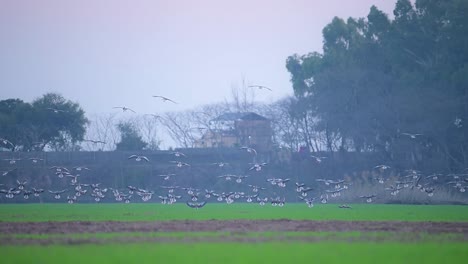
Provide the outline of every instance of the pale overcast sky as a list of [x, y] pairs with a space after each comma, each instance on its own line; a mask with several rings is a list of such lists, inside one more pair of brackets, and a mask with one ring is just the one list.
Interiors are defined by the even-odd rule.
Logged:
[[[191, 108], [205, 104], [223, 101], [231, 96], [231, 87], [241, 85], [243, 78], [250, 84], [261, 84], [272, 88], [273, 92], [262, 90], [257, 92], [257, 99], [269, 102], [293, 93], [285, 65], [286, 58], [295, 53], [302, 54], [322, 50], [322, 28], [335, 17], [366, 17], [372, 4], [391, 16], [396, 0], [238, 0], [234, 1], [212, 0], [75, 0], [0, 0], [0, 99], [19, 98], [29, 102], [47, 92], [59, 92], [66, 98], [78, 102], [88, 114], [114, 112], [113, 106], [127, 106], [141, 113], [158, 113]], [[150, 96], [163, 95], [177, 101], [178, 105], [165, 103]]]

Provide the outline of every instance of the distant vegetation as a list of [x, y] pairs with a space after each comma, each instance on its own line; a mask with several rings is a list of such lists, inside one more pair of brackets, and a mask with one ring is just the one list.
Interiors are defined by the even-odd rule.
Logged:
[[215, 103], [180, 112], [135, 114], [131, 113], [122, 117], [116, 109], [114, 114], [86, 117], [79, 104], [65, 99], [61, 95], [50, 93], [29, 103], [16, 99], [0, 100], [0, 138], [9, 140], [14, 146], [8, 146], [0, 142], [0, 147], [22, 151], [133, 150], [159, 150], [161, 143], [161, 135], [165, 133], [181, 148], [193, 148], [205, 131], [212, 129], [210, 121], [225, 112], [255, 112], [271, 120], [275, 151], [288, 149], [292, 152], [302, 149], [312, 152], [344, 153], [349, 152], [372, 153], [381, 162], [400, 170], [412, 168], [430, 172], [462, 172], [468, 165], [468, 18], [468, 5], [466, 1], [454, 0], [444, 1], [418, 0], [414, 6], [407, 0], [399, 0], [394, 8], [394, 20], [373, 6], [366, 18], [334, 18], [323, 30], [323, 53], [314, 52], [303, 55], [295, 54], [286, 59], [286, 67], [290, 74], [294, 96], [269, 104], [258, 104], [253, 86], [244, 81], [241, 86], [232, 89], [232, 98], [221, 103]]
[[322, 54], [315, 52], [303, 55], [292, 55], [287, 60], [286, 67], [290, 73], [296, 100], [292, 105], [298, 117], [309, 129], [304, 142], [312, 148], [313, 133], [325, 134], [327, 151], [341, 151], [374, 152], [395, 165], [411, 161], [411, 166], [426, 166], [438, 170], [452, 169], [459, 170], [468, 167], [468, 15], [468, 2], [456, 0], [442, 1], [418, 0], [414, 7], [409, 0], [399, 0], [395, 7], [393, 20], [373, 5], [366, 18], [344, 20], [336, 17], [323, 30], [324, 45]]

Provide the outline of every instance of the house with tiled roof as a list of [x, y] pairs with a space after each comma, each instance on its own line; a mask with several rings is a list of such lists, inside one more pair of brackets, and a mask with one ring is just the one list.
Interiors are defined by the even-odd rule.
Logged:
[[271, 148], [272, 142], [271, 138], [272, 136], [271, 121], [264, 117], [253, 112], [237, 112], [235, 113], [226, 113], [219, 116], [210, 121], [210, 129], [207, 130], [200, 139], [196, 141], [195, 146], [200, 148], [223, 147], [234, 147], [247, 146], [255, 148], [258, 151], [267, 151]]

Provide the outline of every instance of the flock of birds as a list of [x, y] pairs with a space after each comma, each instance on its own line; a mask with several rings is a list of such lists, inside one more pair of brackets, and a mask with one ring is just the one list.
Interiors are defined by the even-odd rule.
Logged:
[[[236, 174], [224, 173], [230, 167], [228, 162], [222, 161], [214, 161], [210, 163], [216, 172], [224, 172], [216, 176], [216, 182], [222, 181], [232, 189], [237, 189], [237, 191], [225, 191], [176, 185], [174, 179], [178, 173], [167, 173], [155, 175], [161, 179], [159, 189], [155, 190], [129, 185], [123, 188], [115, 188], [103, 186], [98, 182], [84, 182], [80, 179], [92, 169], [85, 166], [77, 166], [70, 168], [62, 166], [52, 166], [48, 168], [57, 178], [63, 180], [68, 187], [63, 189], [47, 189], [30, 186], [27, 181], [18, 178], [13, 186], [8, 186], [0, 183], [0, 193], [9, 200], [17, 197], [27, 200], [31, 197], [38, 197], [42, 195], [51, 195], [54, 199], [61, 200], [65, 198], [68, 203], [74, 203], [89, 197], [96, 202], [100, 202], [106, 199], [127, 203], [139, 199], [146, 203], [156, 197], [163, 204], [173, 204], [179, 201], [184, 201], [187, 206], [198, 209], [203, 207], [209, 202], [223, 202], [230, 204], [236, 201], [251, 203], [257, 203], [262, 206], [269, 203], [273, 206], [283, 207], [286, 202], [286, 192], [291, 191], [295, 192], [296, 201], [302, 201], [309, 207], [314, 207], [314, 203], [328, 203], [330, 199], [339, 197], [353, 186], [353, 182], [342, 179], [314, 179], [314, 183], [310, 184], [294, 181], [290, 178], [267, 178], [261, 172], [268, 168], [269, 162], [257, 162], [257, 151], [250, 147], [241, 147], [238, 151], [245, 151], [252, 160], [246, 167], [246, 173], [241, 175]], [[383, 184], [383, 190], [394, 197], [404, 190], [413, 191], [419, 191], [431, 198], [439, 187], [447, 186], [461, 193], [465, 192], [468, 187], [468, 168], [463, 173], [444, 175], [438, 174], [424, 175], [420, 172], [415, 170], [406, 170], [403, 176], [390, 180], [389, 173], [392, 168], [387, 165], [379, 165], [372, 168], [376, 176], [371, 180], [376, 184]], [[3, 159], [2, 163], [7, 163], [10, 168], [6, 170], [0, 171], [0, 181], [14, 174], [18, 167], [13, 167], [22, 162], [30, 162], [34, 165], [44, 164], [44, 159], [31, 157], [26, 159], [16, 158], [9, 158]], [[169, 152], [174, 158], [170, 162], [175, 171], [193, 166], [186, 162], [187, 155], [179, 151]], [[368, 203], [374, 202], [379, 196], [375, 193], [364, 193], [354, 197]], [[148, 163], [152, 162], [147, 156], [135, 154], [127, 157], [129, 162], [139, 162]], [[319, 166], [328, 158], [310, 155], [310, 161]], [[264, 184], [249, 184], [249, 178], [264, 178]], [[352, 208], [346, 204], [340, 204], [339, 208]]]

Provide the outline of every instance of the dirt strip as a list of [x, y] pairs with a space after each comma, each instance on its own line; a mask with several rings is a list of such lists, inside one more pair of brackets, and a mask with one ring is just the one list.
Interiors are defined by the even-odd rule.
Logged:
[[434, 233], [455, 233], [468, 235], [468, 222], [409, 222], [387, 221], [324, 221], [292, 220], [283, 219], [281, 220], [224, 220], [188, 221], [144, 222], [118, 222], [114, 221], [100, 222], [79, 221], [61, 222], [0, 222], [0, 234], [4, 235], [15, 234], [65, 234], [88, 233], [131, 232], [201, 232], [205, 231], [244, 232], [289, 231], [312, 231], [321, 232], [326, 231], [330, 232], [351, 231], [376, 232], [380, 231], [395, 232], [409, 232], [413, 233], [417, 232]]

